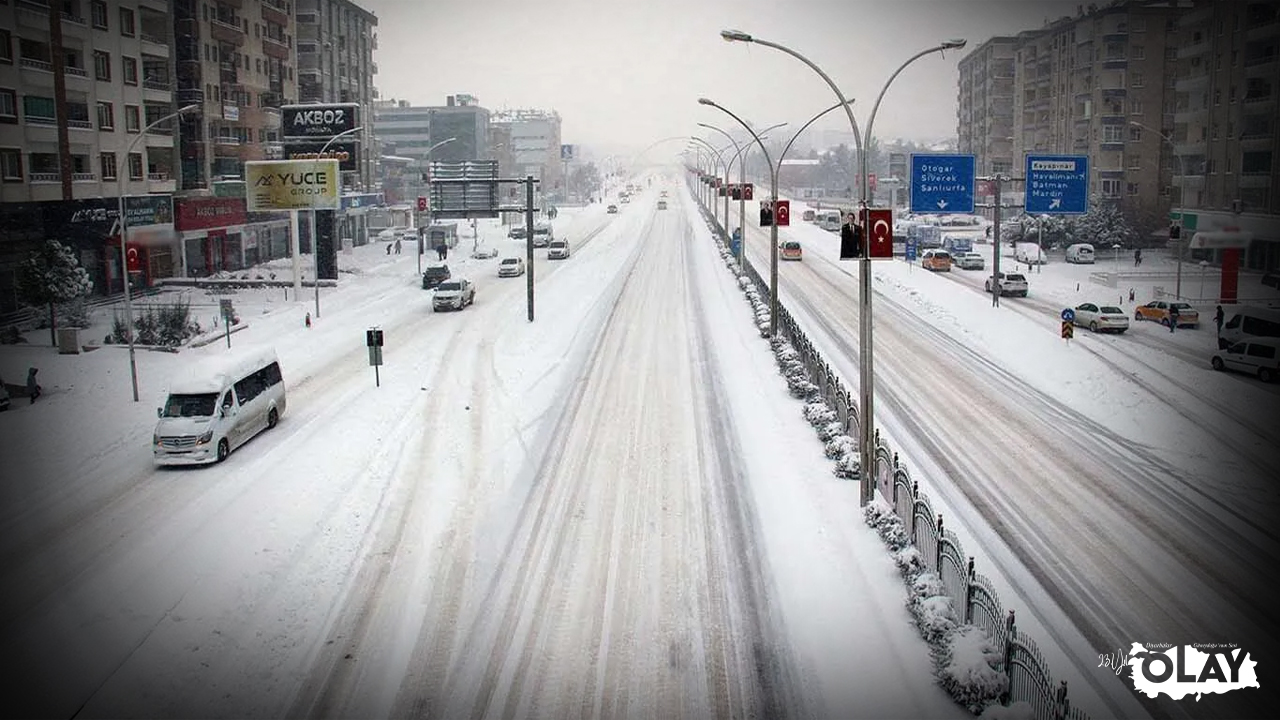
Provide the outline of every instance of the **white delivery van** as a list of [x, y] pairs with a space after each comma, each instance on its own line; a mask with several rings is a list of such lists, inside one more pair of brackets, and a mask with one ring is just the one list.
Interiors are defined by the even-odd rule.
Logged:
[[1224, 324], [1219, 334], [1218, 345], [1221, 350], [1243, 340], [1254, 337], [1265, 338], [1280, 338], [1280, 308], [1240, 305], [1224, 306]]
[[263, 430], [275, 427], [286, 408], [285, 387], [276, 354], [272, 348], [244, 348], [197, 363], [172, 383], [164, 406], [157, 410], [159, 418], [153, 437], [154, 460], [161, 465], [203, 464], [222, 461], [235, 449]]
[[1078, 264], [1095, 264], [1095, 255], [1094, 248], [1091, 244], [1083, 243], [1070, 245], [1066, 250], [1066, 254], [1065, 259], [1067, 263]]
[[1034, 265], [1047, 264], [1047, 259], [1043, 251], [1039, 245], [1035, 243], [1026, 243], [1020, 242], [1015, 244], [1015, 258], [1017, 262]]
[[843, 223], [840, 210], [823, 210], [817, 212], [815, 222], [821, 229], [833, 232], [840, 232]]
[[1232, 370], [1258, 376], [1263, 382], [1275, 382], [1280, 375], [1280, 338], [1250, 338], [1233, 344], [1227, 348], [1221, 350], [1211, 358], [1212, 367], [1216, 370]]

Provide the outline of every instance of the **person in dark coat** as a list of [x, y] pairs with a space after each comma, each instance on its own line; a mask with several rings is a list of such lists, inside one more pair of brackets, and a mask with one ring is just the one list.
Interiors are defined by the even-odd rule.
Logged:
[[1216, 306], [1215, 321], [1218, 333], [1220, 336], [1224, 321], [1224, 311], [1221, 305]]
[[1169, 308], [1168, 315], [1169, 325], [1171, 333], [1175, 332], [1180, 318], [1180, 312], [1178, 306], [1175, 304], [1171, 303]]
[[38, 383], [36, 378], [38, 371], [36, 367], [29, 368], [26, 384], [28, 396], [33, 404], [41, 393], [42, 388]]

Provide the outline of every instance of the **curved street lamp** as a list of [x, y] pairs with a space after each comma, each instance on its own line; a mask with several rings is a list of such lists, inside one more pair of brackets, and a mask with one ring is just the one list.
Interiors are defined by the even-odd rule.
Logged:
[[[869, 228], [864, 228], [864, 245], [859, 270], [860, 322], [860, 403], [859, 414], [860, 446], [861, 504], [865, 506], [874, 498], [874, 372], [870, 241]], [[868, 208], [868, 161], [859, 132], [848, 101], [831, 78], [814, 63], [799, 53], [782, 45], [757, 38], [745, 32], [734, 30], [722, 30], [720, 36], [728, 42], [751, 42], [779, 50], [801, 61], [817, 73], [829, 86], [845, 109], [858, 148], [861, 184], [860, 206]], [[915, 54], [897, 68], [882, 88], [873, 106], [866, 128], [866, 144], [870, 145], [874, 120], [881, 102], [889, 86], [906, 67], [919, 58], [935, 52], [963, 48], [968, 41], [961, 39], [946, 41]]]
[[[133, 401], [138, 403], [139, 397], [134, 339], [134, 323], [131, 300], [131, 286], [128, 267], [127, 240], [127, 217], [125, 203], [124, 173], [117, 170], [117, 180], [118, 198], [117, 207], [120, 238], [120, 254], [126, 317], [126, 334], [132, 387]], [[150, 123], [131, 141], [126, 150], [125, 159], [127, 165], [132, 151], [151, 129], [176, 117], [200, 109], [200, 104], [190, 104], [179, 109]]]
[[[725, 180], [727, 183], [727, 166], [723, 156], [723, 150], [718, 150], [705, 140], [696, 136], [690, 136], [690, 139], [699, 143], [704, 146], [710, 151], [717, 161], [717, 166], [713, 166], [712, 171], [716, 175], [716, 167], [723, 168]], [[716, 220], [715, 193], [716, 188], [709, 186], [707, 203], [712, 209], [713, 220]]]
[[[739, 227], [744, 236], [740, 242], [744, 244], [739, 248], [739, 270], [743, 266], [745, 254], [745, 195], [742, 191], [746, 184], [745, 164], [746, 160], [746, 155], [752, 145], [751, 143], [746, 143], [740, 147], [729, 133], [714, 125], [706, 123], [698, 123], [699, 126], [714, 130], [721, 133], [733, 143], [736, 150], [734, 157], [729, 160], [729, 167], [740, 158], [739, 166], [740, 170], [739, 199], [740, 218]], [[780, 128], [788, 124], [784, 122], [767, 127], [760, 131], [759, 135], [761, 139], [768, 137], [767, 133], [772, 130]], [[726, 230], [728, 226], [729, 202], [729, 194], [726, 192], [725, 206]], [[729, 173], [726, 169], [726, 178]]]
[[[775, 338], [777, 333], [778, 289], [778, 233], [776, 221], [771, 224], [770, 273], [770, 335]], [[776, 201], [778, 197], [777, 190], [777, 170], [760, 136], [743, 120], [731, 111], [707, 98], [698, 98], [698, 103], [704, 105], [716, 108], [727, 114], [740, 124], [752, 137], [761, 149], [770, 170], [771, 198]]]

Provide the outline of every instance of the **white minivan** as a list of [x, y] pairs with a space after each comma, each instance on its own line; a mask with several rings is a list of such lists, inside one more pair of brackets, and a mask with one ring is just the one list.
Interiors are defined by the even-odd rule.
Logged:
[[235, 449], [265, 429], [274, 428], [285, 411], [286, 401], [284, 382], [274, 348], [244, 348], [196, 364], [172, 383], [165, 405], [157, 410], [159, 420], [153, 435], [153, 452], [156, 463], [164, 465], [185, 465], [221, 462]]
[[1242, 305], [1234, 305], [1224, 311], [1225, 322], [1219, 334], [1218, 345], [1220, 349], [1224, 349], [1242, 340], [1255, 337], [1270, 338], [1280, 338], [1280, 308], [1272, 308]]
[[1275, 382], [1280, 375], [1280, 339], [1272, 338], [1251, 338], [1234, 344], [1213, 356], [1211, 360], [1212, 367], [1216, 370], [1228, 369], [1255, 375], [1265, 382]]
[[1091, 244], [1083, 243], [1070, 245], [1066, 250], [1066, 254], [1065, 259], [1067, 263], [1078, 264], [1095, 264], [1095, 255], [1094, 248]]

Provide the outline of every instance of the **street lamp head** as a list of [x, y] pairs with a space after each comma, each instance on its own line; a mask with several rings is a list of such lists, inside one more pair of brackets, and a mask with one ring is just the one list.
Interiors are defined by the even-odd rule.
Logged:
[[200, 104], [191, 104], [181, 108], [176, 112], [179, 114], [184, 114], [190, 112], [195, 111], [200, 109]]
[[960, 49], [965, 47], [967, 43], [967, 39], [953, 38], [945, 41], [941, 44], [943, 49]]
[[728, 42], [738, 41], [747, 42], [752, 42], [753, 38], [750, 34], [736, 30], [722, 30], [720, 33], [721, 37]]
[[716, 106], [716, 103], [709, 99], [704, 97], [700, 97], [702, 98], [698, 98], [698, 103], [702, 105], [711, 106]]

